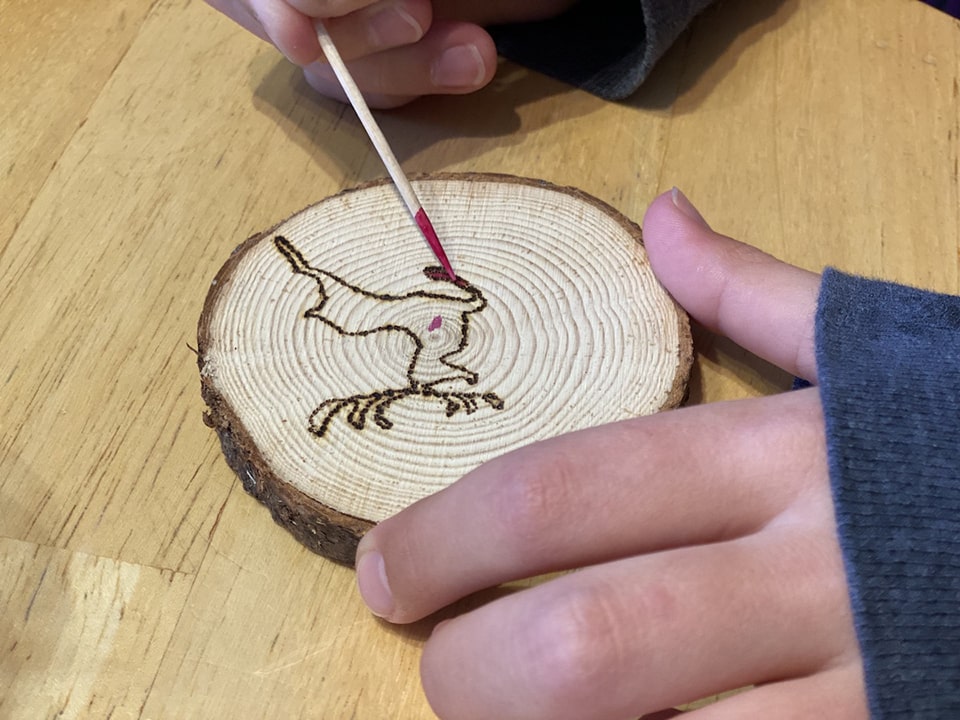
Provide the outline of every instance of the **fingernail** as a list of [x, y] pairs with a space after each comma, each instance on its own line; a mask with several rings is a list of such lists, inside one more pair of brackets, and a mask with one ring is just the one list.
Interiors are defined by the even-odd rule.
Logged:
[[414, 17], [404, 10], [394, 7], [377, 12], [370, 17], [367, 22], [369, 42], [373, 48], [390, 48], [413, 43], [419, 40], [424, 34], [423, 29]]
[[387, 579], [384, 560], [381, 554], [376, 551], [369, 551], [361, 556], [357, 562], [356, 568], [358, 588], [362, 598], [372, 613], [380, 617], [388, 617], [394, 611], [394, 604], [391, 590]]
[[677, 209], [687, 216], [705, 226], [709, 227], [705, 220], [699, 212], [682, 192], [677, 187], [673, 187], [671, 193], [673, 203]]
[[478, 49], [473, 45], [451, 47], [444, 51], [431, 67], [431, 78], [434, 84], [439, 87], [469, 87], [478, 85], [482, 82], [486, 72], [483, 59]]

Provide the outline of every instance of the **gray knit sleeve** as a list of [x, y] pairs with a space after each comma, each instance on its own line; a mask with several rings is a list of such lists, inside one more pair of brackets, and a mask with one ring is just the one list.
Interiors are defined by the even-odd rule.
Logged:
[[646, 78], [654, 65], [698, 13], [714, 0], [597, 0], [593, 2], [582, 0], [569, 11], [554, 19], [490, 28], [500, 53], [511, 60], [605, 98], [613, 100], [623, 99], [633, 93]]
[[862, 652], [872, 720], [941, 720], [960, 718], [960, 298], [825, 271], [816, 321], [818, 375], [825, 418], [830, 474], [833, 487], [839, 535], [845, 559], [854, 617]]

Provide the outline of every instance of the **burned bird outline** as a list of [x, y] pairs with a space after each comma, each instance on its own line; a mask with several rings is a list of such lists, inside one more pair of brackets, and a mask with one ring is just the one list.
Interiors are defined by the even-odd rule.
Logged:
[[[341, 398], [324, 399], [312, 412], [309, 419], [309, 431], [319, 437], [324, 437], [333, 419], [342, 414], [352, 427], [363, 431], [369, 418], [382, 429], [389, 430], [394, 423], [386, 416], [390, 406], [404, 398], [419, 396], [443, 404], [446, 416], [451, 417], [460, 411], [471, 415], [484, 403], [497, 411], [503, 409], [504, 401], [494, 392], [481, 393], [449, 389], [450, 384], [463, 383], [472, 387], [480, 380], [477, 373], [450, 360], [467, 347], [469, 334], [469, 316], [485, 309], [487, 302], [479, 288], [462, 278], [452, 281], [440, 266], [427, 266], [423, 271], [425, 276], [435, 282], [453, 285], [461, 291], [460, 295], [420, 290], [399, 294], [375, 293], [352, 284], [329, 272], [312, 266], [295, 246], [284, 236], [278, 235], [273, 238], [275, 247], [291, 266], [293, 272], [314, 279], [320, 300], [302, 314], [306, 318], [316, 319], [346, 337], [364, 337], [380, 333], [400, 333], [412, 341], [406, 372], [407, 385]], [[454, 317], [459, 324], [459, 338], [455, 332], [447, 343], [428, 343], [427, 338], [444, 320], [449, 323]], [[400, 318], [421, 317], [434, 316], [433, 322], [414, 328], [403, 322]], [[411, 310], [411, 305], [429, 308], [427, 313]]]

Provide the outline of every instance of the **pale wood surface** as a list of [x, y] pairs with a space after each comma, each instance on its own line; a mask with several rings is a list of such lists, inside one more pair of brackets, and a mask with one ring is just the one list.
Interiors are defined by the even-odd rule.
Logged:
[[447, 173], [418, 177], [415, 192], [440, 213], [438, 227], [458, 268], [455, 281], [436, 263], [392, 182], [378, 181], [328, 197], [245, 242], [230, 257], [211, 284], [198, 329], [198, 352], [208, 425], [218, 430], [226, 457], [247, 490], [276, 512], [293, 535], [323, 556], [352, 565], [359, 537], [370, 527], [458, 480], [476, 467], [510, 451], [558, 435], [677, 407], [683, 399], [693, 358], [688, 318], [655, 277], [641, 242], [641, 228], [613, 208], [577, 190], [501, 174]]
[[[430, 718], [417, 678], [418, 654], [432, 622], [405, 629], [386, 627], [365, 612], [354, 591], [352, 572], [302, 550], [240, 487], [221, 458], [214, 433], [202, 425], [196, 360], [190, 350], [207, 285], [232, 248], [247, 236], [344, 187], [384, 174], [353, 114], [316, 97], [274, 53], [199, 2], [0, 2], [0, 416], [0, 717], [225, 718]], [[407, 171], [493, 171], [531, 176], [580, 187], [638, 220], [655, 193], [679, 184], [717, 228], [813, 270], [828, 264], [957, 293], [960, 25], [914, 0], [727, 0], [697, 21], [634, 100], [614, 106], [508, 64], [490, 88], [472, 97], [427, 100], [378, 119]], [[694, 401], [754, 395], [784, 388], [789, 378], [701, 331], [692, 391]]]

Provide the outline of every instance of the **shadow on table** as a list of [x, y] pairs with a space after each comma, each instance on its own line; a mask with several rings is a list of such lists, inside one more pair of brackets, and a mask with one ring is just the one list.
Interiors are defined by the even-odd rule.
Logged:
[[379, 621], [382, 628], [390, 633], [419, 646], [425, 642], [439, 624], [470, 612], [490, 603], [518, 592], [531, 586], [532, 582], [528, 582], [504, 585], [479, 591], [468, 596], [446, 607], [419, 621], [404, 625], [396, 625], [383, 620]]
[[[604, 101], [506, 61], [501, 61], [495, 80], [483, 90], [464, 96], [428, 96], [396, 109], [373, 112], [398, 159], [409, 172], [434, 171], [471, 160], [479, 143], [446, 141], [468, 139], [496, 139], [499, 147], [521, 145], [525, 136], [551, 124], [600, 110]], [[259, 54], [251, 68], [254, 83], [253, 100], [255, 108], [273, 118], [290, 139], [307, 150], [321, 166], [333, 162], [344, 172], [350, 172], [370, 150], [370, 142], [352, 109], [339, 102], [323, 97], [308, 85], [297, 68], [269, 54]], [[408, 163], [429, 148], [444, 143], [443, 167], [407, 167]], [[526, 112], [526, 108], [564, 94], [563, 113]], [[377, 162], [374, 176], [384, 175], [383, 170]]]
[[762, 396], [789, 390], [793, 382], [793, 376], [775, 365], [754, 355], [729, 338], [713, 333], [692, 321], [691, 329], [696, 356], [690, 375], [685, 405], [697, 405], [717, 399], [705, 396], [702, 366], [704, 363], [723, 368], [726, 373], [735, 379], [737, 385], [745, 390], [748, 396]]
[[[479, 144], [447, 140], [496, 138], [499, 146], [520, 145], [526, 136], [548, 125], [600, 111], [608, 102], [507, 61], [501, 61], [495, 80], [483, 90], [463, 96], [428, 96], [393, 110], [374, 112], [399, 161], [406, 166], [426, 149], [444, 143], [443, 166], [408, 167], [408, 171], [435, 171], [472, 160]], [[643, 111], [673, 109], [676, 98], [684, 94], [683, 112], [694, 110], [723, 76], [740, 61], [743, 52], [769, 31], [785, 22], [796, 10], [800, 0], [726, 0], [705, 10], [660, 62], [644, 85], [623, 105]], [[358, 182], [384, 174], [378, 163], [371, 165], [368, 178], [355, 168], [369, 151], [369, 141], [351, 108], [322, 96], [305, 83], [298, 68], [270, 53], [259, 53], [250, 68], [254, 108], [272, 118], [291, 140], [307, 150], [320, 166], [338, 170]], [[552, 100], [557, 111], [527, 112], [528, 107]]]
[[472, 594], [450, 605], [419, 621], [405, 625], [397, 625], [384, 621], [380, 621], [383, 628], [387, 631], [413, 643], [420, 645], [428, 639], [434, 628], [442, 622], [465, 614], [500, 599], [567, 574], [567, 571], [559, 571], [482, 590]]
[[691, 112], [708, 96], [718, 81], [740, 62], [745, 50], [756, 43], [761, 37], [784, 24], [798, 10], [800, 0], [725, 0], [710, 7], [701, 14], [658, 63], [644, 84], [626, 103], [630, 106], [645, 110], [664, 109], [673, 106], [677, 97], [685, 95], [682, 112]]

